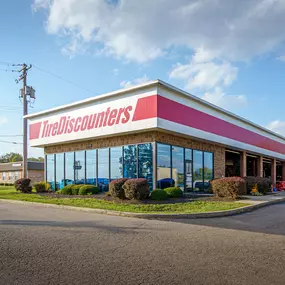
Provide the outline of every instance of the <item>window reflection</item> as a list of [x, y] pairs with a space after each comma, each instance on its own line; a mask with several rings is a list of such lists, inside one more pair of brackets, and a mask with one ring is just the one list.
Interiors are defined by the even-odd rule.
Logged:
[[204, 169], [203, 167], [204, 175], [204, 190], [206, 191], [210, 189], [210, 182], [213, 178], [213, 153], [208, 152], [204, 152]]
[[65, 153], [65, 185], [75, 184], [74, 183], [74, 152], [69, 152]]
[[86, 153], [86, 184], [95, 185], [97, 184], [96, 178], [96, 150], [87, 150]]
[[124, 146], [124, 177], [127, 178], [137, 178], [137, 146], [135, 145], [127, 145], [129, 146]]
[[65, 186], [64, 183], [64, 154], [62, 153], [58, 153], [60, 154], [56, 154], [56, 189], [61, 189]]
[[49, 184], [50, 184], [52, 192], [53, 190], [54, 192], [56, 188], [55, 185], [55, 179], [54, 181], [55, 175], [55, 163], [54, 154], [51, 154], [46, 156], [46, 179]]
[[158, 143], [157, 146], [157, 187], [163, 189], [174, 185], [174, 181], [171, 177], [171, 172], [170, 174], [171, 168], [170, 145], [162, 144]]
[[185, 149], [185, 171], [186, 179], [185, 177], [186, 187], [186, 191], [192, 191], [193, 189], [193, 184], [192, 186], [193, 181], [192, 168], [192, 162], [193, 164], [192, 157], [192, 149]]
[[149, 183], [150, 189], [152, 189], [153, 181], [153, 158], [152, 145], [153, 144], [150, 143], [146, 144], [142, 144], [138, 145], [138, 177], [147, 179], [148, 183]]
[[75, 184], [85, 184], [85, 151], [77, 151], [79, 152], [75, 152], [75, 160], [74, 164], [75, 174]]
[[111, 170], [111, 180], [116, 180], [114, 179], [122, 178], [123, 177], [122, 160], [123, 162], [122, 155], [122, 147], [115, 147], [110, 149], [110, 156]]
[[203, 191], [203, 153], [202, 151], [194, 150], [193, 153], [193, 185], [194, 191]]
[[183, 191], [184, 187], [184, 149], [181, 147], [172, 146], [172, 177], [175, 182], [175, 186], [177, 186], [181, 188]]
[[98, 186], [100, 191], [104, 191], [104, 192], [108, 191], [109, 179], [109, 149], [107, 148], [103, 148], [105, 149], [98, 149]]

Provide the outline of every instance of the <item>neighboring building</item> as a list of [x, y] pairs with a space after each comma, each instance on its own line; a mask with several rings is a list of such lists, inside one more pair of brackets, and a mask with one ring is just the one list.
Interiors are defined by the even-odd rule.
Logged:
[[[12, 163], [0, 163], [0, 183], [13, 183], [18, 179], [23, 178], [23, 162], [14, 162]], [[38, 162], [28, 161], [28, 176], [31, 180], [32, 184], [36, 182], [43, 181], [44, 179], [44, 162]]]
[[51, 183], [53, 188], [62, 188], [65, 184], [76, 183], [97, 184], [101, 190], [107, 190], [110, 181], [122, 177], [132, 178], [145, 177], [152, 188], [165, 187], [173, 182], [186, 191], [207, 190], [211, 179], [227, 176], [259, 176], [270, 177], [274, 183], [278, 180], [285, 180], [285, 138], [264, 128], [209, 103], [201, 99], [161, 81], [157, 80], [144, 84], [113, 92], [49, 110], [26, 116], [30, 121], [30, 146], [43, 147], [45, 152], [46, 174], [46, 180]]

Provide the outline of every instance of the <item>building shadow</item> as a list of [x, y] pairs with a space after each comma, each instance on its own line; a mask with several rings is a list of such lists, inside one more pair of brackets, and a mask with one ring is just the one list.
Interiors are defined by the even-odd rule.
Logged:
[[132, 227], [124, 226], [106, 225], [97, 221], [78, 221], [74, 222], [54, 221], [29, 220], [0, 220], [0, 226], [2, 225], [28, 227], [53, 227], [57, 228], [76, 229], [80, 229], [87, 228], [90, 230], [101, 230], [114, 233], [115, 234], [140, 232], [152, 230], [144, 226], [146, 224], [143, 221], [136, 226]]
[[276, 204], [259, 209], [252, 212], [226, 217], [213, 218], [191, 219], [176, 219], [170, 220], [171, 222], [212, 227], [218, 228], [247, 231], [266, 234], [285, 235], [285, 203]]

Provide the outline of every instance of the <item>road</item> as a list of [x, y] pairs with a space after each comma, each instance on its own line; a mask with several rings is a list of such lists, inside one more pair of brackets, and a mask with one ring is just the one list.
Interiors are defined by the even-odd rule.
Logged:
[[0, 284], [7, 285], [19, 284], [23, 285], [58, 284], [104, 284], [108, 285], [149, 284], [162, 285], [187, 284], [251, 284], [258, 285], [285, 284], [285, 203], [261, 209], [254, 212], [232, 217], [211, 219], [164, 221], [147, 220], [109, 216], [69, 210], [49, 208], [39, 205], [20, 205], [0, 202]]

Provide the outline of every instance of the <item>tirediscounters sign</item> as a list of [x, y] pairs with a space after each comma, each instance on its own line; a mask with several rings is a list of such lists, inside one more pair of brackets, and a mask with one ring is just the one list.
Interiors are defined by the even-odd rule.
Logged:
[[31, 119], [30, 128], [30, 142], [31, 146], [35, 146], [51, 144], [55, 143], [72, 141], [80, 139], [86, 139], [101, 136], [134, 131], [143, 129], [156, 127], [156, 114], [157, 112], [156, 95], [152, 95], [145, 97], [137, 96], [116, 100], [112, 100], [108, 102], [99, 104], [95, 102], [68, 112], [64, 111], [59, 111], [53, 115], [46, 115], [39, 119], [35, 120]]

